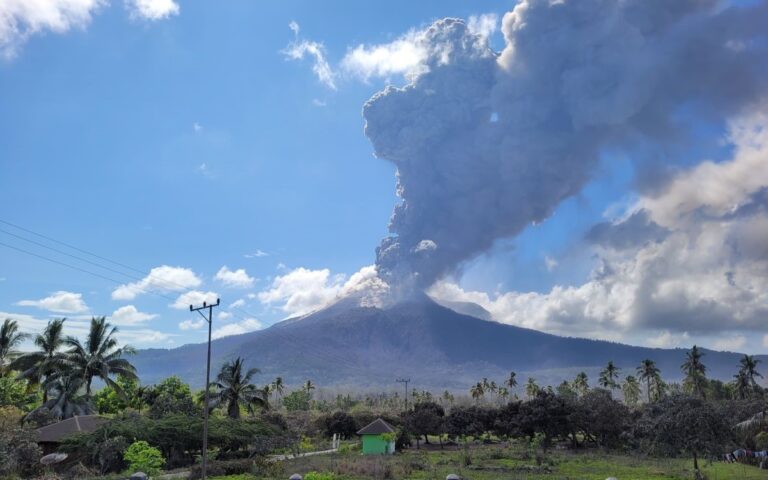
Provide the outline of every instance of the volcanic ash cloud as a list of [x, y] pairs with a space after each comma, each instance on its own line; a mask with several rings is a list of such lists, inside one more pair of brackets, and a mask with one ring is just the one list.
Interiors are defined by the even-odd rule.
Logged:
[[577, 193], [590, 178], [601, 154], [607, 150], [624, 153], [640, 163], [649, 150], [657, 152], [679, 144], [691, 127], [681, 113], [694, 111], [696, 120], [720, 123], [759, 100], [768, 82], [768, 2], [740, 8], [723, 8], [715, 1], [688, 1], [526, 0], [504, 16], [502, 24], [506, 45], [501, 53], [493, 52], [485, 38], [470, 32], [463, 21], [452, 19], [441, 20], [412, 38], [424, 58], [404, 88], [389, 87], [373, 96], [364, 106], [366, 132], [378, 157], [394, 162], [398, 171], [398, 193], [402, 201], [395, 209], [390, 226], [391, 234], [377, 248], [377, 272], [387, 283], [402, 290], [423, 289], [460, 267], [461, 263], [489, 249], [497, 239], [515, 236], [531, 223], [545, 220], [562, 200]]

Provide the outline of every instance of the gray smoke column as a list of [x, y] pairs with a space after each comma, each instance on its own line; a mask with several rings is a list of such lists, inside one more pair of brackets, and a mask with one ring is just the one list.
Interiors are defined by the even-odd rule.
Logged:
[[501, 53], [493, 52], [485, 39], [470, 32], [462, 20], [441, 19], [422, 33], [418, 41], [427, 55], [419, 71], [404, 88], [389, 87], [373, 96], [364, 106], [365, 129], [377, 156], [393, 162], [397, 166], [398, 193], [402, 201], [395, 209], [390, 224], [391, 236], [383, 239], [377, 250], [377, 267], [380, 277], [399, 290], [423, 289], [460, 266], [462, 262], [490, 248], [497, 239], [518, 235], [527, 225], [545, 220], [561, 201], [577, 193], [590, 178], [601, 154], [610, 148], [641, 161], [650, 146], [658, 153], [683, 143], [691, 119], [720, 122], [768, 93], [768, 5], [765, 1], [745, 7], [726, 7], [717, 1], [669, 0], [525, 0], [504, 16], [502, 30], [507, 44]]

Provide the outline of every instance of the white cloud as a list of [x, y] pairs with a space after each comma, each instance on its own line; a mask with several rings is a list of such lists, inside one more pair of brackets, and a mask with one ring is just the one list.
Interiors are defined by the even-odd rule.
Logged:
[[205, 301], [208, 304], [216, 303], [218, 298], [218, 294], [214, 292], [205, 292], [194, 290], [187, 292], [180, 295], [177, 299], [170, 307], [181, 310], [188, 310], [190, 305], [197, 307], [202, 305]]
[[497, 31], [499, 26], [499, 20], [498, 15], [491, 13], [489, 14], [473, 15], [468, 18], [467, 27], [470, 32], [481, 36], [487, 38]]
[[221, 321], [226, 321], [230, 319], [233, 315], [230, 312], [222, 311], [217, 314], [217, 319]]
[[[11, 318], [18, 322], [20, 331], [32, 334], [37, 334], [44, 330], [50, 319], [42, 319], [31, 315], [6, 312], [0, 312], [0, 319]], [[66, 335], [79, 336], [81, 337], [88, 333], [90, 321], [86, 320], [67, 319], [64, 324], [64, 331]]]
[[143, 323], [158, 317], [156, 314], [150, 314], [138, 311], [136, 307], [132, 305], [126, 305], [115, 310], [110, 317], [110, 322], [116, 325], [135, 325]]
[[437, 243], [429, 239], [423, 239], [418, 243], [414, 249], [415, 252], [424, 252], [433, 251], [438, 248]]
[[715, 350], [724, 351], [737, 351], [743, 347], [746, 343], [746, 337], [742, 335], [737, 335], [732, 337], [722, 338], [714, 342], [713, 347]]
[[233, 308], [239, 308], [244, 306], [246, 302], [245, 301], [244, 299], [239, 299], [234, 302], [230, 304], [228, 308], [232, 309]]
[[254, 283], [254, 278], [249, 276], [245, 270], [246, 269], [229, 270], [227, 266], [223, 266], [216, 274], [214, 278], [226, 286], [240, 288], [250, 288]]
[[131, 13], [131, 17], [152, 20], [159, 20], [168, 18], [171, 16], [178, 15], [180, 11], [179, 5], [173, 0], [126, 0], [126, 3]]
[[202, 328], [206, 322], [202, 318], [197, 320], [186, 320], [179, 323], [179, 328], [182, 330], [196, 330]]
[[254, 252], [250, 253], [244, 255], [245, 258], [258, 258], [265, 257], [269, 255], [270, 254], [260, 249], [256, 249]]
[[139, 281], [122, 285], [112, 292], [112, 299], [117, 300], [132, 300], [141, 294], [149, 292], [160, 292], [179, 291], [200, 286], [202, 282], [198, 276], [190, 269], [186, 268], [163, 265], [150, 270], [149, 275]]
[[362, 268], [347, 279], [346, 275], [340, 274], [332, 275], [329, 269], [312, 270], [300, 267], [280, 276], [275, 277], [270, 288], [259, 293], [258, 297], [261, 302], [268, 305], [276, 305], [291, 316], [300, 316], [320, 309], [343, 297], [354, 295], [359, 298], [361, 305], [376, 305], [381, 303], [387, 287], [376, 275], [375, 267], [371, 265]]
[[553, 271], [559, 265], [558, 261], [554, 258], [547, 255], [544, 258], [545, 268], [546, 266], [547, 271]]
[[130, 344], [134, 346], [139, 345], [150, 345], [168, 341], [175, 336], [174, 334], [148, 329], [121, 329], [116, 337], [123, 343]]
[[88, 308], [82, 298], [82, 294], [65, 291], [58, 291], [45, 298], [38, 300], [23, 300], [16, 303], [20, 306], [28, 306], [35, 307], [57, 313], [80, 313], [87, 312]]
[[768, 348], [768, 334], [764, 336], [762, 342], [763, 347], [764, 347]]
[[212, 338], [216, 339], [228, 336], [241, 334], [257, 330], [264, 328], [263, 324], [258, 320], [254, 318], [249, 318], [237, 323], [231, 323], [216, 329], [212, 333]]
[[656, 348], [670, 348], [684, 346], [691, 343], [690, 338], [687, 332], [678, 335], [672, 334], [670, 331], [666, 330], [659, 333], [657, 336], [649, 337], [646, 342], [648, 346]]
[[313, 65], [312, 69], [320, 82], [332, 89], [336, 90], [335, 75], [326, 58], [325, 48], [322, 43], [307, 40], [299, 38], [300, 28], [296, 21], [291, 21], [289, 27], [294, 33], [294, 39], [282, 52], [289, 60], [303, 60], [306, 56], [313, 57]]
[[1, 0], [0, 5], [0, 55], [8, 58], [12, 58], [17, 55], [20, 47], [30, 36], [47, 31], [58, 33], [63, 33], [73, 28], [84, 28], [90, 23], [93, 14], [102, 6], [107, 3], [103, 0]]
[[390, 43], [375, 45], [359, 45], [348, 51], [341, 63], [341, 68], [347, 73], [362, 79], [366, 81], [373, 77], [388, 78], [394, 75], [402, 75], [411, 76], [424, 71], [424, 65], [429, 53], [427, 46], [423, 40], [423, 31], [412, 30]]

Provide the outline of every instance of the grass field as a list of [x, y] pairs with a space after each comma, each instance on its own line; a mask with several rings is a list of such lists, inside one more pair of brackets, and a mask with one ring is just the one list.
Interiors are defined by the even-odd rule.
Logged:
[[[620, 480], [688, 480], [693, 478], [691, 459], [666, 459], [638, 458], [629, 456], [594, 452], [578, 452], [556, 451], [537, 458], [525, 449], [488, 445], [475, 447], [469, 450], [469, 463], [463, 450], [412, 450], [390, 457], [364, 457], [356, 452], [301, 458], [287, 461], [275, 466], [275, 471], [254, 476], [250, 475], [214, 477], [218, 480], [286, 479], [293, 473], [322, 472], [333, 473], [333, 480], [367, 480], [390, 479], [442, 480], [450, 473], [455, 473], [466, 479], [477, 480], [514, 480], [519, 479], [552, 480], [580, 479], [589, 480], [603, 480], [612, 476]], [[768, 480], [768, 470], [760, 470], [754, 466], [701, 461], [699, 466], [708, 480]]]

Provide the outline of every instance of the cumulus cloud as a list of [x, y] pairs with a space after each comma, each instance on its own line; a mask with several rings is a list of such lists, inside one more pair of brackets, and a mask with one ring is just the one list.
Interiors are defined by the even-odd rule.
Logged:
[[165, 19], [171, 16], [178, 15], [180, 11], [179, 5], [173, 0], [125, 0], [133, 18], [140, 18], [150, 20], [158, 20]]
[[57, 313], [83, 313], [89, 310], [82, 297], [83, 294], [65, 291], [58, 291], [53, 293], [49, 296], [38, 300], [24, 300], [17, 302], [17, 305], [35, 307]]
[[[635, 0], [621, 2], [522, 0], [503, 17], [501, 30], [506, 44], [501, 53], [493, 52], [484, 36], [474, 34], [465, 22], [453, 19], [440, 20], [424, 31], [407, 34], [404, 39], [415, 39], [417, 60], [397, 70], [415, 72], [403, 88], [389, 86], [372, 97], [364, 106], [365, 130], [377, 156], [392, 162], [398, 169], [398, 194], [403, 201], [395, 209], [390, 225], [391, 236], [384, 239], [377, 250], [377, 271], [388, 282], [404, 290], [424, 288], [457, 269], [464, 262], [489, 249], [499, 239], [517, 235], [530, 224], [546, 220], [563, 200], [577, 194], [592, 176], [601, 155], [609, 149], [643, 163], [647, 146], [663, 151], [696, 127], [681, 111], [695, 104], [697, 121], [720, 122], [754, 104], [765, 93], [768, 82], [768, 34], [764, 27], [768, 19], [768, 4], [763, 3], [720, 9], [716, 1], [684, 2], [671, 9], [665, 4]], [[426, 237], [441, 247], [426, 256], [414, 248]], [[360, 48], [360, 58], [370, 59], [375, 48]], [[372, 66], [360, 70], [379, 74]], [[744, 48], [731, 48], [735, 40]], [[390, 59], [387, 49], [380, 57]]]
[[219, 294], [210, 291], [206, 292], [194, 290], [182, 294], [181, 294], [171, 306], [173, 308], [181, 310], [188, 310], [190, 305], [196, 306], [200, 306], [205, 302], [208, 304], [216, 303]]
[[389, 78], [395, 75], [404, 75], [409, 77], [417, 74], [426, 68], [424, 63], [428, 55], [428, 47], [423, 38], [423, 32], [413, 30], [390, 43], [375, 45], [367, 45], [361, 44], [349, 50], [341, 62], [341, 67], [345, 73], [367, 81], [373, 77]]
[[468, 18], [467, 25], [468, 30], [472, 33], [486, 38], [489, 37], [498, 30], [499, 20], [498, 16], [494, 12], [489, 14], [473, 15]]
[[115, 310], [109, 318], [110, 322], [116, 325], [138, 325], [153, 319], [158, 315], [141, 312], [133, 305], [126, 305]]
[[200, 286], [202, 281], [192, 270], [187, 268], [163, 265], [158, 267], [153, 268], [147, 276], [139, 281], [127, 284], [121, 285], [112, 292], [112, 299], [117, 300], [134, 300], [138, 295], [150, 292], [169, 292], [180, 291]]
[[179, 323], [179, 328], [184, 331], [189, 330], [196, 330], [202, 328], [206, 322], [202, 318], [195, 320], [185, 320]]
[[227, 266], [223, 266], [216, 274], [214, 278], [219, 281], [224, 285], [228, 287], [243, 288], [248, 288], [253, 286], [255, 279], [249, 276], [245, 270], [241, 268], [236, 270], [230, 270]]
[[282, 52], [288, 60], [302, 60], [306, 57], [311, 57], [313, 61], [313, 65], [312, 70], [320, 82], [332, 89], [336, 89], [335, 77], [336, 75], [326, 58], [326, 50], [322, 43], [300, 38], [300, 27], [294, 20], [288, 25], [294, 34], [294, 38]]
[[230, 323], [219, 328], [214, 329], [212, 333], [212, 338], [216, 339], [228, 336], [241, 334], [262, 329], [264, 326], [260, 321], [254, 318], [248, 318], [240, 322], [234, 323]]
[[378, 277], [374, 266], [366, 266], [348, 278], [343, 274], [332, 275], [329, 269], [310, 270], [302, 267], [294, 269], [283, 275], [275, 277], [270, 287], [257, 295], [262, 303], [269, 305], [276, 305], [290, 316], [298, 316], [307, 314], [320, 309], [343, 297], [355, 296], [361, 305], [370, 306], [378, 304], [385, 293], [387, 288]]
[[0, 54], [6, 58], [12, 58], [18, 54], [19, 49], [30, 36], [47, 31], [55, 33], [63, 33], [73, 28], [85, 28], [90, 22], [93, 15], [98, 9], [107, 3], [103, 0], [3, 0], [0, 4]]
[[[650, 346], [674, 346], [686, 341], [689, 335], [714, 335], [723, 331], [732, 331], [731, 336], [712, 343], [715, 348], [737, 350], [745, 345], [747, 332], [764, 332], [768, 309], [768, 183], [768, 117], [761, 103], [731, 121], [727, 141], [732, 142], [732, 157], [717, 164], [704, 163], [681, 172], [664, 188], [649, 196], [640, 197], [630, 214], [601, 229], [595, 246], [598, 262], [589, 280], [580, 286], [556, 286], [546, 293], [509, 292], [490, 295], [480, 292], [467, 292], [453, 282], [437, 282], [429, 292], [438, 299], [474, 301], [487, 309], [498, 321], [557, 333], [604, 337], [607, 330], [620, 337], [637, 332], [662, 332], [646, 341]], [[628, 232], [636, 232], [644, 241], [629, 241]]]

